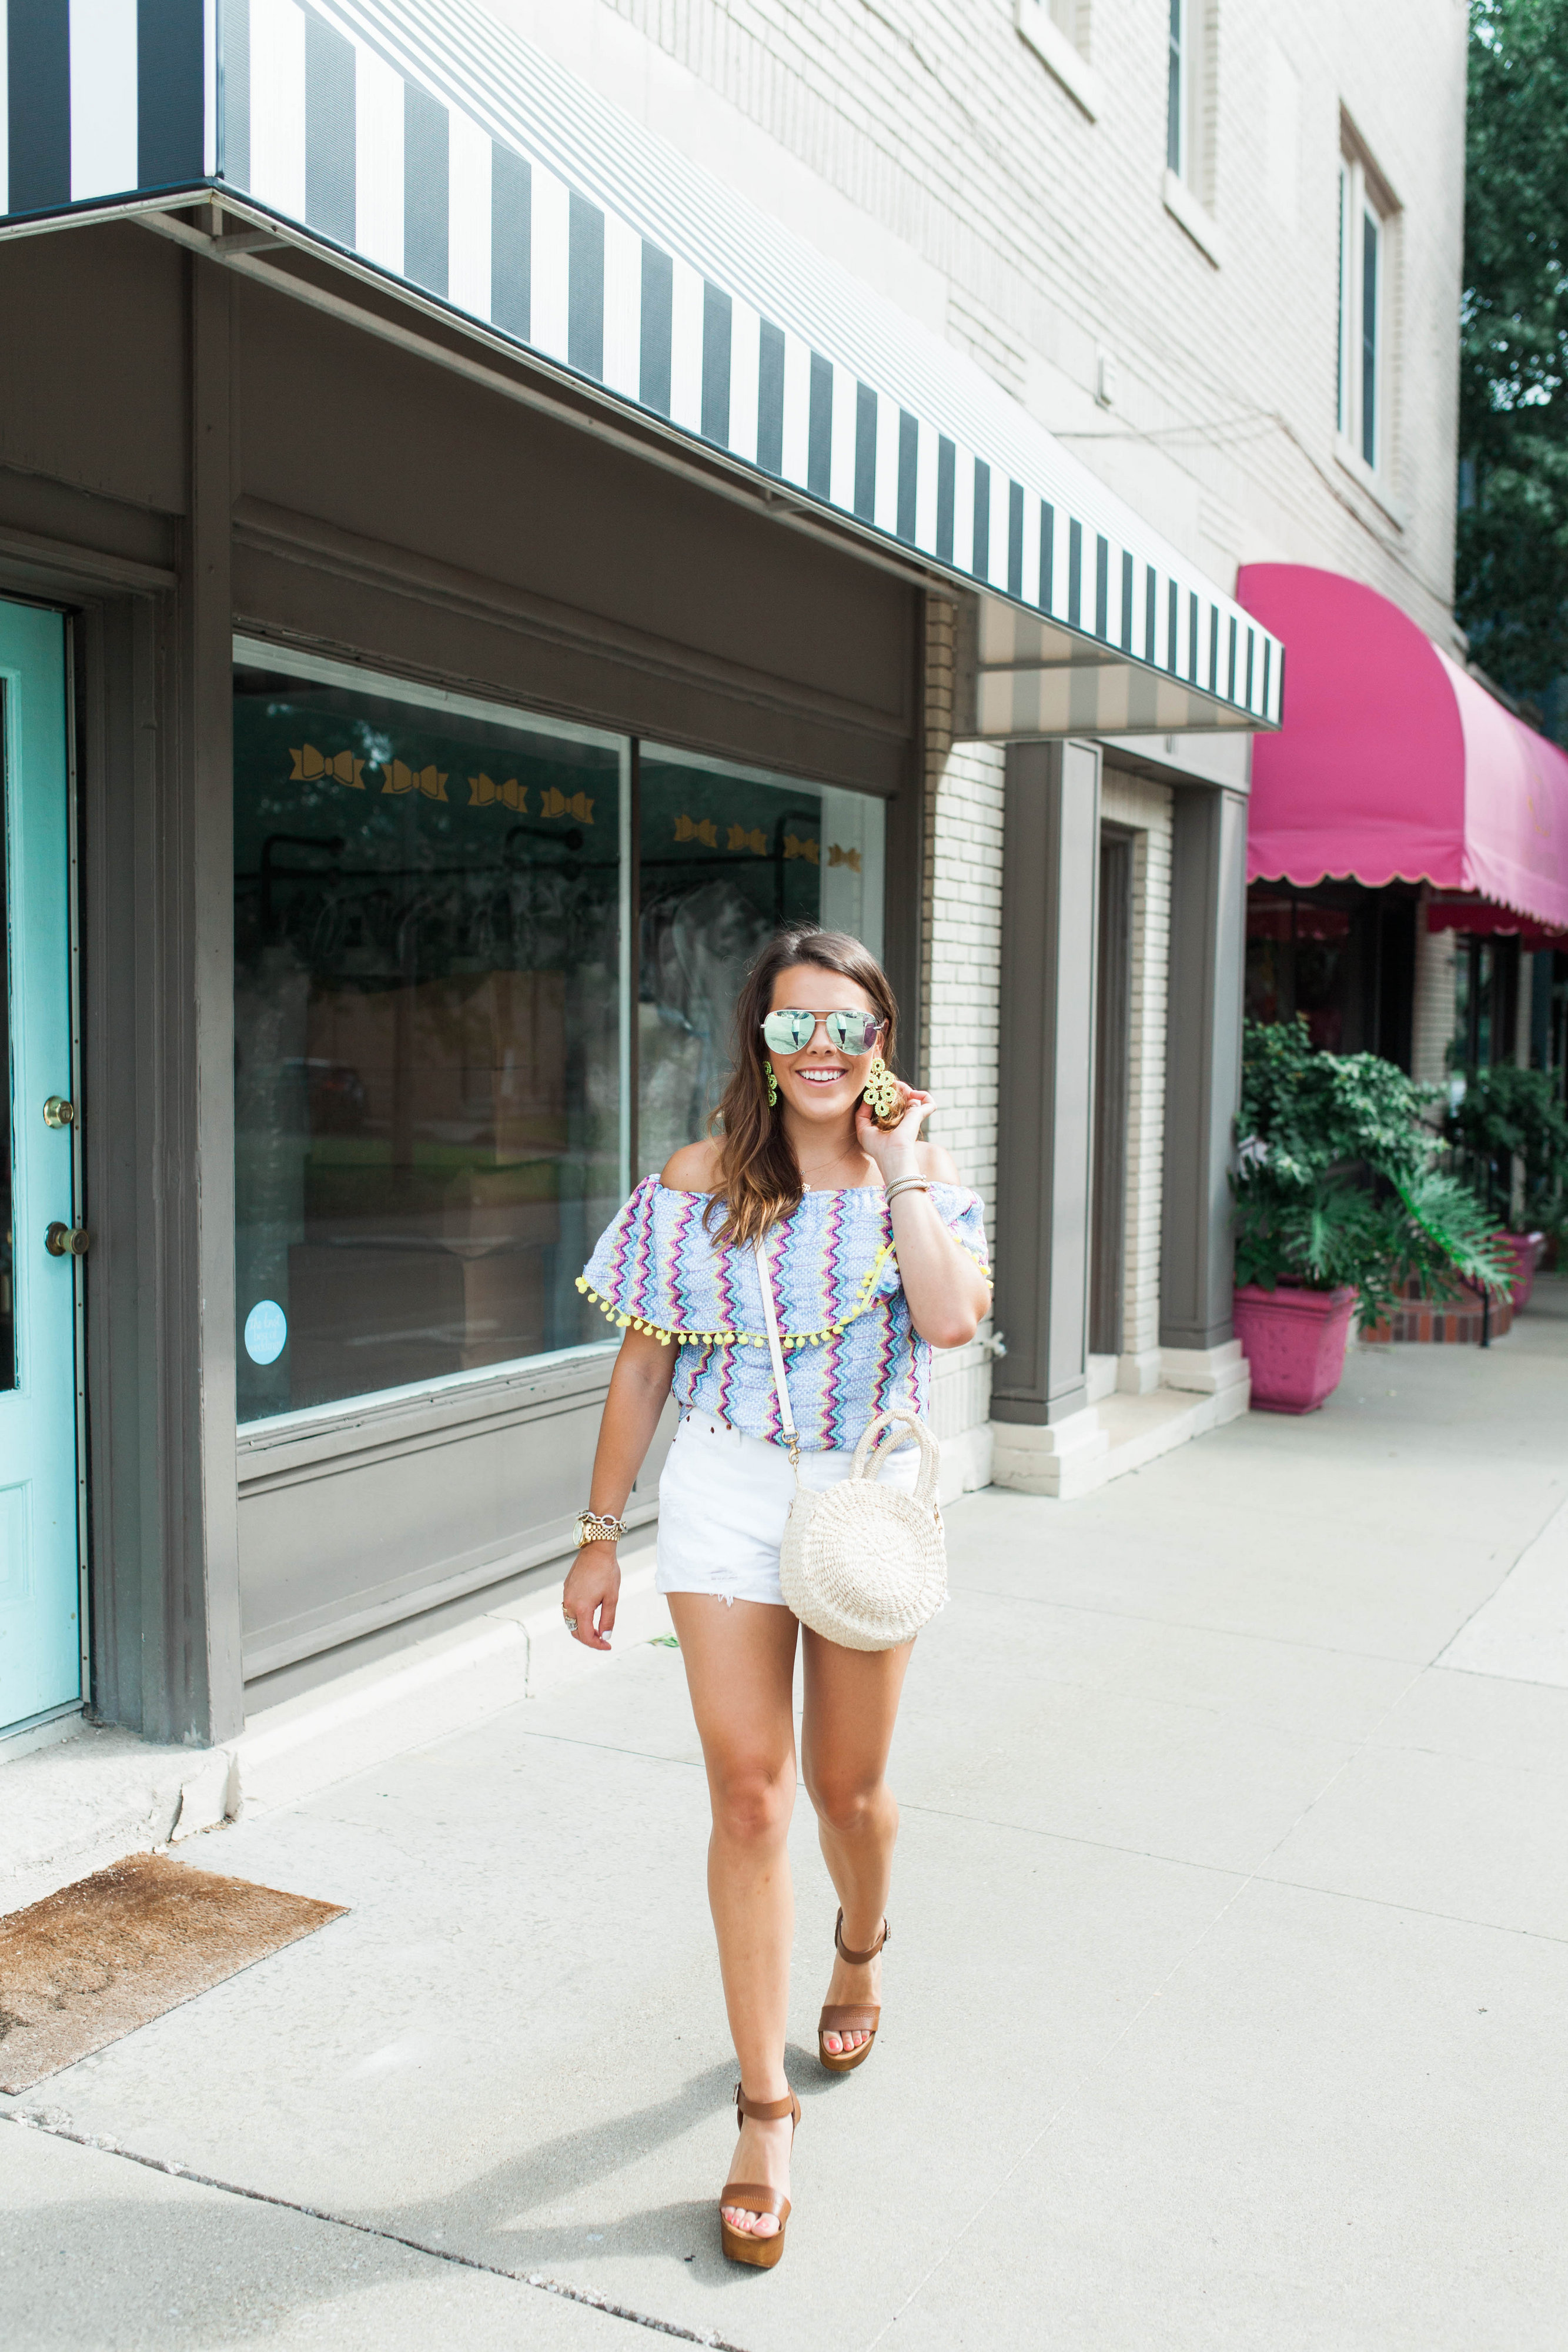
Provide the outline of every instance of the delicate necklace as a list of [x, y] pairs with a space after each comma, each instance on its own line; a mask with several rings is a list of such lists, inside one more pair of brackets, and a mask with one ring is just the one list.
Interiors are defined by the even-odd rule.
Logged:
[[[811, 1176], [820, 1176], [833, 1172], [847, 1171], [850, 1163], [848, 1154], [841, 1154], [811, 1171]], [[810, 1191], [816, 1188], [806, 1171], [801, 1170], [802, 1190]], [[865, 1155], [861, 1155], [862, 1161]]]

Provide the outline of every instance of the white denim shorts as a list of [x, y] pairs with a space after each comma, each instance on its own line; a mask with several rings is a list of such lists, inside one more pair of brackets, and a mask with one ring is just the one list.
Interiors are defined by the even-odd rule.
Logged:
[[[784, 1606], [779, 1580], [779, 1549], [796, 1484], [787, 1450], [778, 1444], [738, 1432], [706, 1414], [684, 1413], [663, 1469], [659, 1487], [656, 1587], [662, 1593], [697, 1592]], [[800, 1454], [800, 1478], [809, 1490], [822, 1491], [848, 1476], [854, 1459], [852, 1448]], [[911, 1443], [885, 1456], [877, 1476], [900, 1491], [913, 1492], [920, 1465], [919, 1448]]]

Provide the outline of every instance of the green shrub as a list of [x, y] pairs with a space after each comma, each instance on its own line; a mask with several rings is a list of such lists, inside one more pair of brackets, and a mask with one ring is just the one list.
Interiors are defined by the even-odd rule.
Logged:
[[1485, 1199], [1498, 1223], [1510, 1224], [1513, 1212], [1513, 1161], [1523, 1162], [1524, 1224], [1554, 1230], [1563, 1224], [1568, 1177], [1568, 1122], [1553, 1080], [1544, 1073], [1504, 1064], [1463, 1073], [1463, 1094], [1450, 1103], [1444, 1123], [1444, 1135], [1459, 1160], [1466, 1179]]
[[1384, 1321], [1412, 1279], [1424, 1296], [1450, 1297], [1462, 1282], [1505, 1291], [1513, 1275], [1485, 1202], [1458, 1179], [1434, 1166], [1439, 1140], [1426, 1118], [1440, 1090], [1418, 1087], [1394, 1065], [1371, 1055], [1338, 1055], [1312, 1051], [1304, 1024], [1247, 1024], [1245, 1034], [1238, 1167], [1234, 1177], [1237, 1281], [1275, 1289], [1281, 1281], [1317, 1290], [1353, 1286], [1364, 1323]]

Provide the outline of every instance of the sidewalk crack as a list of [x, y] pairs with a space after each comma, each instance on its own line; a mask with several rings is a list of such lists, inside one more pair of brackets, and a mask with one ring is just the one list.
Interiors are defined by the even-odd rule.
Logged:
[[576, 2286], [537, 2272], [523, 2272], [455, 2250], [429, 2243], [393, 2230], [326, 2211], [298, 2200], [202, 2173], [173, 2159], [161, 2158], [132, 2149], [109, 2137], [80, 2132], [48, 2116], [23, 2109], [0, 2111], [0, 2120], [141, 2166], [147, 2169], [392, 2244], [449, 2264], [485, 2273], [584, 2305], [641, 2327], [716, 2352], [748, 2352], [747, 2348], [712, 2331], [693, 2328], [618, 2303], [595, 2289]]

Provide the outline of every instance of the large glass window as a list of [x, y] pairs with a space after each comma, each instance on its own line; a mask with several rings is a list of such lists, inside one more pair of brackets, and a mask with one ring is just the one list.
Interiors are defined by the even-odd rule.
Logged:
[[611, 1213], [624, 1177], [620, 962], [623, 751], [615, 740], [456, 701], [413, 700], [331, 674], [292, 675], [274, 662], [238, 668], [235, 718], [236, 1203], [240, 1413], [243, 1420], [473, 1370], [598, 1337], [574, 1284], [587, 1245]]
[[589, 1248], [632, 1181], [704, 1132], [730, 1066], [734, 1000], [749, 957], [780, 920], [820, 919], [881, 948], [884, 818], [881, 803], [242, 644], [235, 681], [235, 1184], [239, 1412], [242, 1422], [455, 1376], [605, 1339], [604, 1321], [574, 1285]]
[[1373, 1052], [1409, 1067], [1417, 893], [1411, 886], [1396, 885], [1375, 890], [1346, 881], [1298, 891], [1284, 884], [1256, 882], [1248, 890], [1245, 1003], [1248, 1018], [1265, 1024], [1303, 1019], [1313, 1047], [1333, 1052]]
[[800, 784], [644, 745], [639, 758], [640, 930], [637, 1167], [639, 1175], [661, 1168], [674, 1150], [703, 1133], [732, 1064], [734, 1008], [744, 972], [760, 944], [784, 922], [816, 919], [861, 938], [880, 956], [883, 894], [882, 805], [855, 794]]

